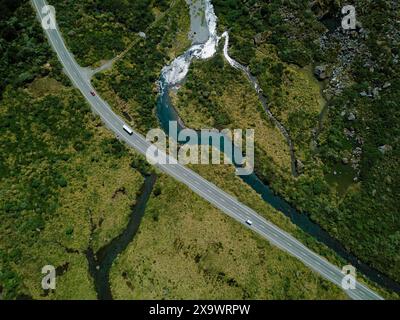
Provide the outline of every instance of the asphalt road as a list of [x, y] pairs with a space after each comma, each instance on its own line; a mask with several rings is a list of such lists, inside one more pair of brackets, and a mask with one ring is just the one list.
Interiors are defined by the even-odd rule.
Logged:
[[[262, 217], [253, 210], [243, 204], [213, 184], [191, 170], [180, 164], [170, 164], [166, 165], [156, 165], [160, 170], [186, 185], [193, 191], [206, 200], [240, 223], [254, 231], [278, 247], [300, 260], [307, 266], [328, 280], [341, 287], [342, 280], [344, 276], [339, 268], [332, 264], [322, 257], [313, 252], [293, 237]], [[92, 96], [90, 92], [96, 92], [86, 74], [66, 47], [58, 27], [54, 30], [45, 30], [50, 43], [63, 66], [65, 72], [73, 83], [75, 87], [79, 89], [96, 114], [100, 116], [105, 125], [117, 135], [122, 140], [139, 152], [144, 155], [151, 144], [141, 135], [135, 132], [131, 136], [123, 130], [124, 121], [114, 113], [109, 105], [97, 95]], [[355, 289], [345, 291], [351, 299], [365, 300], [382, 300], [383, 298], [364, 285], [357, 282]], [[40, 10], [47, 3], [43, 0], [31, 0], [41, 21], [44, 16]], [[246, 224], [247, 218], [254, 223], [250, 226]]]

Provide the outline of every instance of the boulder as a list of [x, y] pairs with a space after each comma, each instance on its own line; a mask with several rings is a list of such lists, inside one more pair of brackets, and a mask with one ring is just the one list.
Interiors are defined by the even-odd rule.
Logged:
[[385, 82], [384, 86], [383, 84], [383, 89], [387, 89], [387, 88], [391, 87], [391, 83], [389, 82]]
[[350, 113], [348, 117], [348, 121], [352, 121], [356, 120], [356, 115], [355, 117], [354, 113]]

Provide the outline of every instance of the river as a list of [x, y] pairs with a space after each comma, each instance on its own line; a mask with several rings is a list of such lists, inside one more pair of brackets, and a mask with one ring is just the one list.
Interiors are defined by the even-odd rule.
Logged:
[[[159, 82], [160, 92], [157, 104], [157, 113], [162, 129], [168, 134], [170, 120], [178, 122], [178, 132], [185, 128], [184, 122], [180, 118], [172, 104], [169, 95], [170, 90], [179, 90], [180, 85], [184, 80], [189, 70], [191, 62], [195, 59], [202, 60], [210, 58], [217, 52], [219, 41], [225, 37], [224, 54], [225, 58], [231, 66], [244, 72], [258, 94], [265, 111], [285, 137], [291, 150], [292, 166], [292, 173], [296, 173], [293, 145], [289, 135], [286, 130], [273, 115], [269, 110], [267, 102], [261, 91], [256, 78], [252, 76], [249, 70], [230, 57], [228, 53], [229, 37], [227, 32], [223, 33], [220, 38], [217, 34], [217, 20], [211, 0], [194, 1], [186, 0], [190, 8], [191, 22], [191, 31], [189, 36], [192, 41], [192, 46], [182, 55], [178, 57], [169, 65], [162, 69]], [[307, 214], [298, 212], [284, 199], [276, 194], [254, 174], [246, 176], [241, 176], [241, 179], [260, 195], [264, 201], [287, 216], [292, 222], [305, 232], [334, 251], [344, 260], [355, 267], [358, 271], [374, 282], [390, 290], [400, 293], [400, 285], [377, 270], [362, 262], [350, 252], [346, 250], [340, 242], [331, 236], [317, 224], [311, 220]], [[200, 20], [198, 12], [201, 8], [204, 12], [203, 19]]]

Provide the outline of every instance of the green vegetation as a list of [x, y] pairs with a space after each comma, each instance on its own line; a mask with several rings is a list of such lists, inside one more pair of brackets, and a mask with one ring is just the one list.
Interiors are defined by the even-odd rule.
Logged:
[[21, 3], [25, 1], [15, 1], [0, 5], [6, 7], [0, 12], [5, 13], [2, 19], [0, 19], [0, 77], [2, 80], [0, 83], [0, 95], [2, 95], [6, 87], [10, 86], [15, 89], [23, 86], [31, 82], [38, 76], [43, 76], [50, 75], [54, 78], [60, 81], [65, 80], [59, 73], [60, 67], [55, 57], [49, 52], [47, 43], [44, 40], [40, 25], [37, 21], [35, 16], [29, 3]]
[[164, 14], [160, 14], [154, 23], [150, 25], [146, 31], [146, 39], [139, 38], [119, 61], [115, 63], [112, 70], [97, 74], [93, 82], [98, 90], [123, 117], [135, 128], [143, 133], [158, 126], [157, 118], [155, 114], [155, 109], [157, 101], [157, 83], [162, 67], [183, 51], [190, 42], [187, 38], [189, 30], [189, 16], [188, 9], [184, 0], [180, 0], [171, 3], [170, 7]]
[[[256, 157], [257, 167], [260, 171], [278, 173], [284, 176], [290, 176], [290, 162], [289, 149], [285, 139], [281, 133], [268, 118], [260, 103], [258, 96], [243, 72], [233, 69], [228, 63], [224, 62], [222, 53], [207, 61], [193, 62], [187, 79], [177, 95], [172, 94], [172, 100], [185, 124], [193, 128], [215, 127], [221, 129], [226, 127], [247, 129], [251, 128], [255, 130]], [[297, 130], [291, 133], [296, 146], [305, 146], [305, 150], [309, 151], [311, 139], [311, 128], [316, 125], [316, 120], [321, 108], [319, 100], [320, 96], [319, 87], [315, 80], [311, 80], [307, 71], [293, 66], [287, 66], [280, 63], [285, 74], [281, 91], [285, 91], [285, 96], [280, 99], [284, 101], [290, 100], [290, 108], [282, 110], [276, 107], [270, 109], [282, 111], [276, 114], [287, 127], [291, 123], [299, 123]], [[263, 57], [271, 57], [271, 64], [279, 65], [275, 62], [278, 58], [271, 53]], [[307, 156], [304, 154], [298, 155], [303, 159]], [[267, 76], [268, 72], [264, 71], [261, 74]], [[306, 120], [298, 122], [299, 118]]]
[[[345, 294], [338, 288], [313, 273], [300, 262], [270, 244], [225, 215], [181, 184], [175, 182], [172, 178], [162, 175], [159, 180], [147, 207], [139, 232], [126, 251], [118, 259], [111, 272], [111, 282], [113, 294], [117, 299], [346, 299]], [[222, 167], [217, 169], [207, 168], [209, 176], [218, 177], [225, 188], [234, 185], [232, 179], [237, 182], [232, 169]], [[248, 190], [243, 197], [250, 201], [255, 201], [276, 220], [282, 221], [282, 217], [277, 217], [266, 204], [261, 205], [262, 201]], [[289, 228], [294, 229], [290, 223], [286, 223]]]
[[[260, 84], [269, 100], [272, 110], [288, 129], [296, 144], [296, 156], [304, 162], [303, 174], [297, 179], [277, 173], [276, 166], [265, 166], [257, 169], [260, 176], [300, 210], [310, 213], [311, 217], [342, 242], [347, 249], [353, 252], [363, 260], [399, 281], [400, 277], [400, 244], [399, 237], [400, 223], [396, 195], [400, 193], [398, 188], [399, 174], [399, 114], [397, 106], [400, 89], [399, 64], [395, 62], [400, 42], [395, 26], [399, 18], [399, 11], [392, 8], [390, 1], [355, 1], [358, 16], [368, 36], [352, 35], [359, 42], [353, 49], [357, 54], [346, 71], [350, 79], [346, 89], [328, 102], [329, 109], [316, 145], [312, 142], [311, 128], [317, 123], [316, 108], [311, 106], [310, 101], [295, 102], [313, 86], [304, 82], [298, 98], [290, 98], [286, 91], [293, 86], [285, 81], [287, 66], [279, 64], [293, 63], [299, 66], [341, 62], [339, 54], [339, 42], [335, 40], [323, 51], [319, 46], [319, 39], [324, 28], [317, 18], [322, 11], [334, 15], [340, 11], [342, 1], [319, 1], [317, 7], [311, 12], [307, 1], [285, 2], [279, 0], [269, 1], [228, 1], [214, 0], [216, 11], [219, 18], [221, 30], [229, 27], [232, 40], [230, 53], [234, 58], [249, 66], [253, 74], [259, 78]], [[332, 173], [339, 170], [342, 162], [357, 152], [357, 148], [361, 149], [359, 164], [351, 179], [344, 177], [348, 183], [341, 184], [342, 174], [332, 180]], [[379, 98], [364, 97], [360, 94], [389, 83], [385, 89], [379, 91]], [[262, 56], [275, 51], [281, 62]], [[347, 131], [355, 131], [356, 137], [348, 138]], [[259, 162], [268, 162], [267, 157], [261, 155]], [[357, 116], [355, 120], [347, 120], [351, 113]], [[381, 146], [386, 146], [387, 152], [378, 151]], [[345, 172], [351, 173], [350, 162]], [[358, 181], [351, 181], [356, 176]]]
[[143, 180], [139, 172], [132, 170], [130, 156], [123, 146], [102, 127], [98, 127], [100, 123], [90, 112], [88, 107], [75, 90], [65, 88], [57, 95], [52, 94], [35, 98], [29, 90], [6, 91], [1, 102], [0, 117], [3, 124], [1, 131], [2, 161], [0, 190], [1, 194], [1, 219], [0, 253], [1, 261], [0, 279], [4, 298], [28, 295], [37, 298], [44, 297], [40, 285], [41, 269], [44, 265], [67, 266], [65, 274], [59, 273], [59, 284], [52, 298], [87, 298], [94, 297], [92, 283], [88, 273], [84, 252], [89, 245], [98, 248], [120, 233], [126, 224], [130, 209]]
[[97, 65], [103, 60], [110, 60], [123, 51], [129, 43], [139, 38], [137, 32], [144, 32], [151, 23], [155, 21], [157, 15], [168, 8], [168, 0], [104, 0], [82, 1], [73, 1], [53, 0], [48, 2], [56, 7], [57, 14], [57, 20], [70, 49], [76, 57], [79, 63], [83, 66]]
[[[360, 180], [357, 190], [351, 190], [342, 201], [337, 211], [328, 215], [325, 211], [318, 217], [329, 229], [333, 218], [341, 232], [336, 235], [364, 259], [399, 281], [400, 277], [400, 220], [397, 196], [400, 192], [399, 185], [400, 177], [399, 158], [400, 114], [397, 106], [400, 98], [400, 65], [395, 63], [393, 57], [399, 54], [400, 39], [393, 29], [400, 16], [399, 10], [391, 10], [388, 1], [376, 1], [365, 8], [361, 17], [363, 26], [370, 31], [370, 36], [364, 41], [368, 51], [357, 56], [351, 68], [356, 84], [352, 85], [340, 96], [332, 101], [325, 130], [320, 138], [321, 156], [329, 168], [333, 167], [344, 157], [357, 147], [362, 147], [362, 154], [359, 168], [360, 172]], [[381, 91], [380, 96], [374, 99], [362, 97], [360, 93], [370, 87], [383, 87], [387, 81], [392, 85]], [[344, 133], [344, 128], [353, 128], [362, 141], [358, 139], [348, 139]], [[340, 114], [344, 112], [355, 112], [357, 118], [352, 124]], [[386, 153], [379, 152], [379, 146], [390, 146]], [[372, 68], [364, 68], [364, 62], [371, 59]], [[359, 6], [363, 3], [358, 1]]]
[[279, 0], [266, 1], [256, 0], [247, 1], [243, 0], [234, 1], [217, 0], [213, 1], [216, 13], [219, 19], [219, 28], [222, 30], [228, 27], [231, 31], [235, 55], [234, 56], [243, 63], [249, 65], [251, 60], [254, 56], [256, 49], [253, 44], [253, 38], [257, 33], [261, 39], [268, 39], [268, 42], [276, 46], [280, 57], [283, 61], [296, 64], [300, 66], [305, 66], [311, 62], [313, 57], [319, 56], [320, 51], [318, 45], [315, 41], [318, 37], [323, 28], [317, 21], [314, 14], [309, 9], [309, 1], [303, 0], [290, 2]]
[[112, 70], [96, 75], [94, 82], [99, 91], [132, 126], [143, 133], [158, 126], [155, 110], [157, 98], [157, 83], [162, 67], [172, 61], [176, 54], [181, 54], [190, 42], [187, 38], [190, 22], [188, 9], [184, 0], [179, 0], [172, 3], [167, 15], [162, 15], [146, 30], [147, 39], [140, 38], [134, 46], [126, 53], [124, 57], [115, 64]]
[[[12, 39], [0, 39], [5, 50], [1, 54], [1, 72], [7, 75], [0, 102], [0, 217], [2, 222], [0, 226], [0, 295], [2, 299], [26, 298], [43, 299], [88, 299], [96, 297], [92, 280], [89, 275], [85, 252], [89, 245], [98, 248], [119, 234], [125, 226], [137, 193], [141, 189], [143, 164], [112, 136], [101, 124], [100, 120], [93, 115], [78, 91], [64, 85], [69, 82], [59, 73], [60, 67], [47, 44], [31, 7], [28, 3], [19, 6], [14, 13], [10, 13], [9, 20], [0, 22], [5, 26], [19, 26]], [[57, 290], [47, 293], [41, 289], [42, 267], [49, 264], [54, 265], [57, 271]], [[11, 54], [17, 50], [24, 52], [27, 60], [14, 64], [9, 59], [22, 59]], [[17, 77], [25, 71], [32, 75], [22, 81]], [[37, 57], [28, 53], [37, 49]]]
[[[395, 195], [399, 194], [399, 140], [399, 113], [396, 107], [400, 91], [399, 68], [391, 58], [399, 52], [390, 25], [396, 15], [382, 0], [369, 3], [360, 18], [372, 35], [364, 43], [370, 51], [369, 59], [380, 68], [364, 69], [365, 55], [360, 55], [351, 65], [352, 85], [329, 103], [330, 108], [315, 147], [311, 130], [316, 126], [323, 101], [317, 84], [310, 74], [309, 64], [336, 61], [337, 51], [322, 52], [316, 42], [323, 28], [304, 1], [230, 1], [214, 0], [221, 29], [231, 28], [231, 53], [234, 58], [247, 65], [257, 77], [274, 113], [290, 131], [296, 145], [296, 155], [305, 165], [301, 176], [295, 179], [291, 176], [286, 144], [279, 132], [270, 124], [258, 102], [257, 97], [242, 74], [228, 67], [219, 54], [209, 61], [193, 64], [186, 86], [173, 99], [184, 119], [193, 127], [203, 126], [257, 128], [257, 173], [298, 208], [305, 211], [359, 257], [396, 279], [400, 279], [400, 223]], [[26, 298], [45, 299], [88, 299], [96, 296], [85, 253], [89, 247], [96, 251], [122, 232], [143, 181], [143, 174], [151, 170], [140, 157], [129, 150], [104, 128], [77, 91], [71, 88], [46, 40], [29, 2], [9, 1], [0, 4], [3, 16], [0, 22], [0, 95], [0, 296], [4, 299]], [[155, 188], [138, 235], [114, 266], [110, 277], [115, 298], [311, 298], [346, 298], [341, 291], [312, 272], [299, 262], [234, 222], [180, 184], [162, 175]], [[184, 0], [78, 1], [54, 1], [61, 30], [77, 59], [83, 66], [95, 66], [122, 53], [111, 70], [97, 75], [94, 83], [101, 94], [134, 127], [142, 132], [158, 126], [155, 111], [157, 92], [156, 82], [162, 67], [188, 47], [189, 11]], [[194, 167], [198, 172], [336, 263], [335, 255], [295, 227], [284, 217], [261, 200], [259, 196], [233, 174], [232, 167]], [[339, 163], [360, 144], [344, 135], [344, 129], [354, 129], [363, 140], [358, 183], [350, 178], [339, 187], [332, 172], [337, 169], [351, 175]], [[46, 294], [41, 288], [41, 268], [49, 263], [57, 267], [57, 290]], [[371, 86], [381, 86], [388, 81], [391, 85], [380, 93], [380, 100], [361, 97], [359, 93]], [[356, 113], [356, 120], [349, 122], [342, 114]], [[138, 31], [146, 32], [146, 40], [137, 35]], [[383, 145], [388, 146], [384, 154], [377, 149]], [[255, 34], [266, 40], [253, 42]], [[382, 16], [389, 18], [382, 27]]]
[[[257, 171], [264, 180], [271, 182], [273, 187], [302, 209], [303, 202], [311, 202], [319, 210], [328, 204], [333, 208], [339, 200], [325, 180], [325, 172], [320, 160], [316, 159], [311, 144], [312, 140], [311, 129], [317, 125], [317, 119], [323, 103], [318, 84], [310, 76], [309, 68], [302, 68], [288, 64], [294, 62], [300, 66], [304, 66], [311, 61], [312, 55], [306, 53], [307, 59], [302, 61], [301, 46], [306, 46], [311, 42], [299, 39], [295, 44], [299, 48], [288, 48], [286, 55], [281, 52], [285, 44], [289, 46], [294, 44], [283, 40], [289, 33], [281, 33], [282, 45], [277, 42], [264, 43], [256, 47], [253, 43], [254, 30], [236, 27], [240, 24], [231, 23], [237, 32], [232, 32], [232, 50], [234, 57], [243, 63], [250, 65], [252, 72], [258, 76], [263, 89], [270, 98], [271, 108], [281, 121], [291, 129], [297, 147], [296, 154], [305, 164], [305, 173], [297, 180], [292, 180], [287, 169], [282, 169], [280, 174], [277, 166], [271, 165], [270, 156], [277, 165], [288, 168], [285, 152], [286, 146], [274, 128], [269, 125], [258, 125], [270, 134], [275, 131], [274, 139], [269, 140], [270, 147], [258, 148], [259, 156]], [[166, 16], [161, 15], [146, 29], [147, 39], [138, 39], [128, 52], [115, 64], [113, 70], [97, 75], [94, 82], [101, 93], [132, 126], [144, 133], [149, 129], [158, 126], [155, 114], [155, 105], [157, 96], [156, 83], [162, 68], [186, 47], [174, 39], [186, 39], [189, 23], [187, 9], [182, 1], [178, 1], [169, 8]], [[231, 109], [220, 114], [223, 99], [210, 105], [220, 109], [216, 111], [211, 108], [197, 117], [192, 120], [208, 120], [207, 125], [231, 124]], [[298, 36], [305, 35], [316, 39], [322, 27], [312, 15], [308, 14], [312, 27], [309, 33], [295, 31]], [[238, 88], [232, 100], [240, 97], [240, 88], [246, 86], [246, 79], [238, 79], [235, 74], [230, 80], [235, 79]], [[247, 89], [241, 93], [248, 95], [237, 100], [250, 111], [253, 105], [246, 105], [245, 98], [254, 99], [254, 93], [247, 94]], [[247, 121], [259, 123], [264, 116], [262, 112], [252, 112], [254, 118]], [[219, 11], [219, 4], [217, 0], [216, 5], [222, 28], [224, 28], [225, 14]], [[212, 91], [205, 87], [210, 95], [198, 94], [208, 102], [215, 102], [211, 97]], [[303, 17], [304, 6], [299, 6], [298, 16]], [[313, 47], [306, 49], [318, 56], [319, 52]], [[215, 63], [222, 68], [221, 59]], [[285, 106], [290, 99], [289, 109]], [[239, 111], [236, 107], [236, 121]], [[195, 100], [186, 99], [192, 104]], [[293, 60], [299, 56], [298, 62]], [[158, 187], [158, 193], [163, 191]], [[215, 75], [216, 80], [222, 81]], [[304, 104], [308, 109], [302, 108]], [[224, 10], [228, 13], [233, 11]]]
[[[174, 42], [174, 38], [186, 39], [188, 33], [189, 21], [187, 9], [183, 1], [179, 1], [170, 8], [168, 16], [175, 19], [164, 17], [149, 27], [146, 33], [148, 39], [142, 39], [126, 53], [122, 59], [117, 62], [112, 70], [97, 75], [95, 81], [96, 86], [102, 94], [111, 104], [134, 127], [144, 133], [149, 129], [158, 126], [155, 111], [157, 93], [155, 89], [155, 83], [163, 66], [171, 61], [175, 55], [179, 54], [186, 48], [180, 43]], [[160, 254], [154, 250], [154, 243], [151, 250], [128, 249], [129, 259], [142, 262], [136, 268], [126, 267], [135, 265], [131, 260], [125, 260], [117, 263], [117, 269], [122, 271], [114, 280], [111, 274], [114, 297], [125, 298], [129, 297], [140, 298], [144, 296], [129, 293], [129, 287], [132, 287], [132, 281], [127, 274], [136, 274], [134, 270], [144, 267], [141, 259], [147, 259], [151, 261]], [[157, 281], [162, 285], [161, 276], [156, 270], [146, 272], [152, 282]], [[144, 220], [158, 221], [163, 213], [153, 211], [150, 219], [147, 212]], [[165, 209], [170, 205], [169, 198], [164, 197], [164, 201], [158, 206], [171, 215], [170, 209]], [[158, 196], [164, 194], [164, 188], [159, 182], [155, 188], [154, 194]], [[282, 215], [268, 215], [273, 220], [282, 226]], [[141, 226], [139, 237], [143, 234], [146, 239], [151, 238], [148, 230], [143, 231]], [[196, 212], [208, 211], [208, 205], [207, 209], [200, 208], [192, 213], [202, 215]], [[134, 281], [140, 281], [144, 279], [139, 273]], [[264, 203], [257, 196], [253, 196], [257, 203]], [[157, 234], [161, 234], [161, 238], [166, 237], [163, 231], [157, 230]], [[220, 291], [220, 298], [231, 293]], [[175, 274], [174, 277], [187, 278], [182, 274]], [[185, 292], [177, 290], [176, 294], [184, 296]], [[249, 90], [249, 96], [256, 101], [253, 93]], [[260, 114], [254, 121], [262, 122]], [[246, 80], [241, 78], [241, 85], [246, 85]], [[240, 291], [236, 291], [236, 297], [241, 298]], [[189, 285], [186, 281], [182, 280], [183, 287]], [[215, 62], [220, 65], [224, 65], [223, 60]], [[267, 130], [274, 132], [274, 128], [268, 126]], [[304, 241], [310, 241], [301, 232]], [[171, 265], [170, 259], [163, 261]], [[283, 225], [292, 225], [286, 221]], [[239, 181], [234, 176], [235, 184]], [[321, 246], [317, 250], [324, 250]], [[170, 225], [165, 230], [170, 230]], [[284, 292], [280, 297], [284, 298]], [[181, 204], [186, 205], [186, 201]]]

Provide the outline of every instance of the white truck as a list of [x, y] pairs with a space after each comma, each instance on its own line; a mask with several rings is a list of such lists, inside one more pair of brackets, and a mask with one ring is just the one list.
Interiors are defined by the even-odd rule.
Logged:
[[133, 130], [126, 125], [123, 125], [123, 127], [124, 131], [125, 131], [130, 135], [134, 134], [133, 133]]

